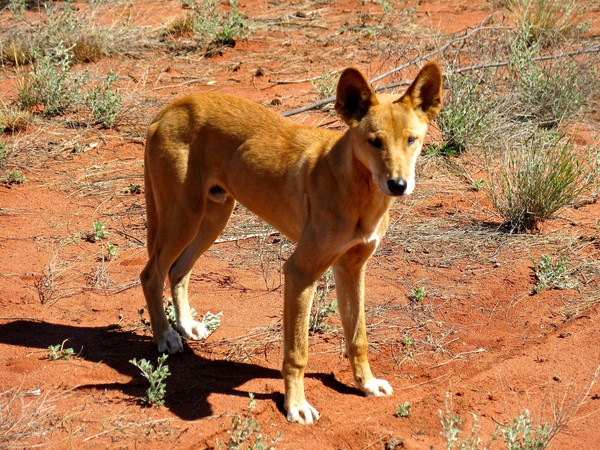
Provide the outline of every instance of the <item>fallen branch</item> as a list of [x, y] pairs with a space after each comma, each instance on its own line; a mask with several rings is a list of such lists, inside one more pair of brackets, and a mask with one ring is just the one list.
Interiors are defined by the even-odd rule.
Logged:
[[[600, 45], [596, 45], [584, 49], [575, 51], [543, 56], [532, 58], [532, 61], [538, 62], [582, 55], [600, 53]], [[459, 74], [471, 71], [489, 68], [496, 68], [508, 66], [511, 62], [505, 61], [496, 62], [474, 65], [446, 71], [443, 74], [444, 77], [454, 74]], [[281, 115], [287, 117], [320, 107], [327, 104], [334, 102], [336, 97], [332, 96], [286, 112]], [[434, 53], [440, 53], [436, 51], [414, 60], [408, 63], [371, 80], [370, 83], [372, 83], [408, 67], [427, 58]], [[398, 87], [411, 85], [411, 81], [404, 81], [396, 82], [373, 88], [377, 92], [392, 89]], [[447, 48], [446, 44], [443, 48]], [[458, 42], [456, 40], [451, 42]]]

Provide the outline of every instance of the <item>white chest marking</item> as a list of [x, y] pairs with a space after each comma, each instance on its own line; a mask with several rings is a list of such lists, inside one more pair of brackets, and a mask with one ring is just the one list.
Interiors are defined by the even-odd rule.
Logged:
[[378, 247], [381, 240], [381, 236], [379, 234], [379, 228], [381, 224], [381, 222], [383, 218], [380, 218], [372, 233], [364, 238], [364, 243], [369, 244], [375, 243], [375, 246]]

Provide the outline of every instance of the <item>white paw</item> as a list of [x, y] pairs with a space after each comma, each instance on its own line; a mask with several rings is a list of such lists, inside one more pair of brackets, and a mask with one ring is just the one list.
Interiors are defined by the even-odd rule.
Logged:
[[293, 406], [288, 409], [287, 416], [287, 420], [292, 423], [311, 424], [319, 420], [320, 416], [318, 411], [307, 402], [305, 400], [302, 405], [298, 406]]
[[183, 343], [180, 335], [176, 331], [169, 327], [169, 330], [165, 332], [161, 340], [158, 341], [158, 352], [163, 353], [173, 354], [183, 352]]
[[360, 390], [364, 392], [368, 396], [374, 396], [378, 397], [383, 396], [388, 396], [392, 394], [393, 390], [390, 384], [386, 380], [374, 378], [361, 385], [358, 386]]
[[178, 328], [184, 338], [190, 340], [199, 340], [206, 339], [210, 333], [206, 326], [203, 322], [199, 322], [194, 320], [190, 320], [188, 321], [184, 321], [178, 325]]

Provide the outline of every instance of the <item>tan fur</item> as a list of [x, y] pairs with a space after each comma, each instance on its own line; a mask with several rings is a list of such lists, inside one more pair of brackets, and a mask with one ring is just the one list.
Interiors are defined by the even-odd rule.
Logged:
[[155, 340], [160, 350], [175, 353], [183, 350], [181, 339], [169, 326], [163, 307], [162, 293], [165, 279], [169, 277], [180, 332], [186, 339], [202, 339], [208, 334], [204, 326], [192, 319], [187, 294], [191, 269], [198, 257], [211, 246], [225, 226], [237, 200], [298, 244], [285, 266], [284, 313], [284, 359], [282, 371], [285, 385], [285, 406], [288, 420], [309, 424], [319, 419], [319, 414], [305, 399], [303, 380], [308, 354], [308, 325], [311, 302], [317, 281], [328, 267], [333, 266], [339, 308], [347, 345], [347, 353], [357, 387], [368, 395], [391, 395], [392, 389], [387, 382], [373, 377], [368, 363], [364, 308], [364, 279], [366, 262], [377, 247], [388, 225], [388, 211], [395, 196], [410, 194], [414, 186], [414, 169], [429, 122], [441, 109], [441, 74], [437, 65], [430, 63], [424, 67], [403, 96], [376, 95], [358, 70], [351, 68], [344, 71], [338, 84], [336, 110], [350, 128], [343, 134], [297, 124], [247, 100], [214, 93], [192, 95], [174, 102], [156, 116], [148, 131], [145, 158], [145, 185], [147, 209], [149, 261], [140, 276], [149, 311]]

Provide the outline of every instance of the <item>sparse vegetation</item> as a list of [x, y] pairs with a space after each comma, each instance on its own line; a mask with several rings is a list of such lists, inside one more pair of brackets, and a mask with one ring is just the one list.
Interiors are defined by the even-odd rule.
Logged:
[[337, 74], [330, 71], [323, 71], [321, 76], [311, 81], [315, 89], [317, 90], [319, 98], [323, 99], [330, 97], [334, 95], [337, 84]]
[[512, 423], [504, 426], [497, 425], [495, 433], [485, 443], [479, 432], [480, 424], [477, 415], [472, 413], [471, 429], [466, 435], [462, 429], [463, 420], [449, 412], [444, 413], [440, 412], [440, 418], [442, 426], [441, 433], [445, 440], [448, 450], [456, 449], [461, 450], [474, 450], [490, 448], [492, 443], [502, 437], [507, 450], [541, 450], [546, 449], [553, 434], [552, 428], [545, 423], [536, 426], [531, 419], [529, 411], [525, 409], [524, 413], [514, 418]]
[[60, 42], [36, 61], [33, 65], [31, 72], [25, 73], [21, 77], [18, 88], [18, 94], [21, 105], [27, 108], [31, 108], [39, 105], [43, 107], [43, 112], [48, 115], [62, 114], [78, 95], [77, 81], [70, 71], [73, 60], [72, 50]]
[[443, 109], [435, 120], [442, 134], [442, 142], [431, 147], [427, 150], [429, 153], [440, 154], [444, 156], [456, 156], [467, 149], [481, 146], [488, 134], [492, 132], [492, 124], [497, 120], [496, 101], [493, 96], [485, 92], [486, 85], [481, 79], [473, 78], [460, 74], [446, 76], [446, 87], [447, 93]]
[[26, 129], [29, 124], [30, 126], [32, 119], [32, 115], [29, 111], [9, 105], [6, 105], [0, 102], [0, 134], [4, 133], [22, 131]]
[[232, 416], [231, 427], [228, 431], [229, 439], [225, 444], [217, 440], [216, 444], [219, 449], [238, 450], [244, 449], [261, 450], [267, 450], [274, 449], [276, 444], [282, 440], [281, 433], [278, 433], [276, 438], [272, 439], [260, 432], [260, 426], [253, 412], [255, 404], [254, 395], [250, 393], [250, 400], [247, 411], [244, 415], [239, 414]]
[[[569, 344], [591, 341], [590, 328], [571, 326], [590, 322], [599, 303], [598, 211], [598, 49], [593, 36], [579, 34], [586, 5], [572, 11], [571, 1], [521, 0], [487, 2], [484, 10], [501, 10], [481, 23], [471, 21], [471, 4], [465, 3], [466, 30], [457, 30], [438, 9], [426, 11], [413, 0], [375, 0], [345, 10], [333, 2], [305, 2], [293, 8], [285, 2], [242, 2], [187, 0], [165, 4], [95, 0], [89, 2], [12, 0], [3, 3], [0, 27], [0, 179], [3, 234], [0, 244], [4, 293], [0, 338], [7, 386], [19, 386], [0, 394], [0, 447], [129, 446], [171, 447], [185, 441], [211, 445], [218, 434], [224, 448], [270, 448], [282, 415], [277, 372], [281, 362], [283, 266], [295, 246], [238, 205], [228, 227], [192, 273], [191, 288], [214, 311], [222, 298], [236, 300], [225, 309], [249, 311], [248, 320], [238, 314], [217, 338], [189, 346], [177, 365], [177, 383], [161, 383], [168, 408], [142, 412], [121, 401], [135, 390], [152, 405], [145, 380], [126, 362], [140, 351], [153, 353], [148, 315], [137, 321], [136, 309], [142, 306], [138, 275], [145, 261], [146, 224], [142, 182], [144, 133], [153, 115], [167, 102], [193, 91], [233, 92], [279, 112], [334, 94], [338, 70], [353, 64], [374, 79], [392, 69], [403, 68], [373, 83], [382, 91], [401, 93], [424, 59], [437, 61], [445, 72], [444, 109], [428, 133], [429, 152], [447, 157], [420, 158], [415, 195], [395, 203], [390, 215], [391, 225], [367, 273], [367, 326], [374, 373], [393, 378], [405, 388], [424, 386], [438, 394], [458, 365], [466, 370], [459, 388], [468, 394], [456, 397], [462, 408], [482, 408], [475, 414], [441, 413], [444, 435], [420, 436], [429, 446], [443, 448], [446, 436], [455, 448], [542, 448], [558, 433], [557, 445], [580, 444], [580, 433], [593, 434], [593, 390], [576, 397], [566, 388], [581, 382], [581, 364], [593, 364], [585, 347], [570, 359]], [[336, 296], [330, 274], [319, 283], [311, 316], [310, 359], [307, 375], [308, 400], [324, 412], [325, 420], [305, 434], [291, 427], [283, 447], [328, 445], [351, 428], [344, 409], [332, 412], [319, 393], [353, 382], [344, 355], [344, 335], [335, 331]], [[436, 410], [396, 402], [360, 402], [363, 430], [350, 444], [359, 448], [398, 448], [403, 440], [389, 438], [389, 431], [413, 420], [440, 427]], [[492, 319], [504, 344], [489, 346], [491, 368], [476, 363], [480, 350], [470, 346], [472, 333]], [[323, 113], [307, 111], [293, 120], [338, 130], [344, 125]], [[468, 375], [481, 368], [507, 379], [487, 393]], [[232, 394], [257, 391], [249, 408], [231, 411]], [[512, 367], [515, 339], [524, 355], [536, 357], [535, 367]], [[532, 316], [557, 338], [540, 344], [538, 328], [513, 318]], [[522, 3], [531, 12], [541, 4], [551, 22], [513, 15]], [[545, 218], [533, 209], [535, 197], [561, 206]], [[94, 391], [77, 388], [81, 371], [94, 372]], [[211, 331], [219, 325], [222, 313], [197, 315]], [[164, 372], [167, 363], [148, 358], [147, 373]], [[85, 352], [69, 353], [86, 331]], [[559, 428], [572, 417], [576, 423], [565, 437]], [[32, 337], [22, 330], [34, 330], [42, 319], [44, 332]], [[321, 367], [334, 367], [332, 376], [318, 373]], [[532, 414], [511, 408], [531, 404]], [[352, 398], [335, 394], [343, 407]], [[165, 23], [177, 16], [179, 30]], [[534, 314], [539, 302], [549, 314]], [[431, 31], [429, 24], [442, 23], [442, 30]], [[136, 374], [133, 384], [118, 379]], [[48, 361], [52, 352], [65, 361]], [[36, 182], [18, 186], [26, 177]], [[73, 340], [56, 346], [67, 335]]]
[[117, 254], [118, 248], [118, 247], [114, 245], [109, 243], [106, 247], [106, 258], [109, 260], [111, 260], [115, 258]]
[[332, 270], [328, 270], [317, 287], [309, 320], [309, 332], [314, 333], [328, 331], [332, 328], [326, 323], [326, 319], [332, 314], [337, 313], [337, 301], [334, 299], [329, 302], [328, 298], [334, 286]]
[[579, 115], [585, 106], [589, 104], [588, 100], [592, 92], [590, 83], [594, 84], [597, 80], [597, 75], [592, 67], [580, 63], [568, 57], [545, 61], [538, 59], [542, 54], [542, 47], [537, 41], [530, 43], [528, 38], [531, 27], [524, 25], [515, 33], [511, 47], [507, 77], [508, 92], [516, 92], [516, 102], [514, 113], [515, 119], [519, 121], [529, 121], [543, 128], [556, 128], [561, 123]]
[[579, 284], [570, 276], [567, 267], [567, 261], [562, 257], [558, 262], [554, 263], [549, 255], [542, 255], [540, 261], [536, 262], [534, 268], [537, 281], [534, 289], [536, 293], [540, 293], [545, 289], [550, 289], [554, 288], [559, 289], [575, 289], [579, 288]]
[[167, 29], [168, 32], [176, 36], [189, 32], [197, 33], [202, 39], [208, 42], [209, 47], [227, 46], [234, 47], [237, 39], [245, 36], [249, 31], [249, 22], [240, 11], [237, 0], [230, 0], [228, 9], [224, 8], [220, 1], [206, 0], [197, 1], [192, 0], [183, 2], [182, 3], [184, 7], [192, 11], [181, 18], [175, 20], [170, 23]]
[[582, 23], [582, 4], [574, 0], [507, 0], [506, 5], [510, 15], [517, 25], [528, 29], [526, 37], [528, 43], [536, 43], [541, 42], [548, 43], [559, 38], [567, 38], [577, 31], [580, 31]]
[[128, 192], [131, 194], [141, 194], [141, 185], [136, 183], [130, 183], [128, 187]]
[[[221, 324], [221, 318], [224, 313], [220, 312], [215, 314], [209, 311], [203, 315], [201, 322], [203, 322], [210, 333], [214, 332]], [[170, 325], [173, 329], [177, 329], [177, 325], [176, 312], [175, 306], [171, 298], [169, 298], [165, 306], [165, 312], [167, 316], [168, 321]], [[192, 306], [191, 311], [191, 315], [194, 319], [197, 315], [197, 311]]]
[[149, 406], [161, 406], [165, 403], [166, 389], [166, 385], [165, 381], [167, 377], [171, 375], [169, 368], [169, 366], [164, 364], [168, 356], [166, 353], [158, 357], [156, 369], [147, 359], [136, 360], [136, 358], [128, 361], [140, 370], [142, 376], [147, 379], [150, 384], [146, 392], [146, 396], [142, 397], [141, 401]]
[[544, 423], [536, 427], [532, 422], [529, 411], [525, 410], [522, 414], [514, 418], [513, 423], [500, 429], [501, 434], [506, 444], [508, 450], [540, 450], [544, 449], [548, 446], [552, 432], [551, 427]]

